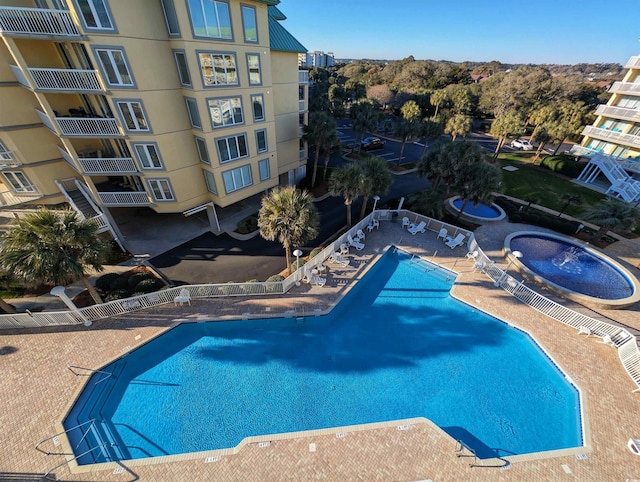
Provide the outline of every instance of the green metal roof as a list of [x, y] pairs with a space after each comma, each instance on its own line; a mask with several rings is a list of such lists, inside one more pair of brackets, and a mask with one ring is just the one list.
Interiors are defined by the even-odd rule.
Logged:
[[301, 53], [306, 53], [308, 50], [290, 33], [273, 17], [269, 16], [268, 20], [270, 41], [270, 49], [273, 51], [277, 51]]
[[278, 21], [286, 20], [288, 18], [275, 6], [269, 6], [268, 9], [268, 15]]
[[280, 2], [280, 0], [255, 0], [256, 2], [265, 4], [269, 6], [274, 6], [279, 4]]

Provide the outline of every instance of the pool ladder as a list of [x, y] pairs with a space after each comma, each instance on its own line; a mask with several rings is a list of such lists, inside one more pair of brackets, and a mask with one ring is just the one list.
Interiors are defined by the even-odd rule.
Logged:
[[[461, 440], [457, 440], [457, 447], [455, 451], [457, 457], [473, 457], [473, 461], [468, 465], [471, 467], [476, 467], [477, 458], [476, 451], [472, 448], [467, 445]], [[467, 452], [469, 453], [465, 453], [465, 449]]]
[[113, 373], [105, 371], [92, 369], [84, 367], [77, 366], [71, 365], [66, 366], [74, 375], [79, 376], [88, 376], [81, 371], [88, 372], [104, 374], [105, 376], [99, 380], [94, 383], [97, 384], [102, 382], [113, 376]]

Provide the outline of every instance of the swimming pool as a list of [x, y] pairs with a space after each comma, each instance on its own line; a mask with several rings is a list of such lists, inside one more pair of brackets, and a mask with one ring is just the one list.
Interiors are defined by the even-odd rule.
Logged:
[[79, 445], [78, 453], [103, 442], [104, 446], [79, 460], [81, 465], [113, 459], [130, 459], [234, 447], [248, 436], [283, 433], [419, 417], [428, 417], [454, 438], [462, 440], [484, 458], [576, 447], [582, 444], [579, 393], [528, 335], [450, 297], [453, 275], [441, 273], [399, 251], [389, 250], [328, 316], [289, 318], [182, 324], [103, 369], [114, 376], [94, 375], [65, 420], [66, 429], [90, 419], [98, 420], [81, 444], [81, 433], [71, 432], [71, 445]]
[[[501, 207], [494, 203], [490, 205], [481, 202], [476, 204], [472, 202], [468, 202], [464, 209], [462, 216], [473, 222], [480, 224], [487, 222], [500, 221], [506, 218], [506, 213]], [[450, 198], [447, 201], [450, 208], [450, 211], [456, 215], [460, 212], [464, 203], [464, 200], [458, 196]]]

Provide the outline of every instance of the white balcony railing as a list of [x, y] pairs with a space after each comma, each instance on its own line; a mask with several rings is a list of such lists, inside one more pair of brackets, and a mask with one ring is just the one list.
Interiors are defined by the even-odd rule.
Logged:
[[9, 7], [0, 7], [0, 35], [41, 36], [49, 36], [80, 37], [80, 32], [74, 23], [69, 11], [33, 8]]
[[634, 56], [629, 59], [629, 60], [625, 66], [625, 68], [640, 68], [640, 56]]
[[63, 136], [90, 137], [110, 137], [121, 136], [116, 119], [112, 118], [99, 118], [77, 117], [55, 117], [61, 132]]
[[582, 135], [603, 140], [609, 140], [634, 147], [640, 147], [640, 136], [627, 134], [610, 130], [603, 128], [599, 128], [592, 126], [587, 126], [582, 130]]
[[306, 149], [300, 149], [299, 152], [299, 160], [301, 161], [306, 160], [307, 156], [307, 154]]
[[596, 110], [596, 115], [601, 115], [606, 117], [610, 117], [618, 119], [625, 120], [640, 121], [640, 110], [631, 109], [631, 108], [620, 107], [605, 105], [599, 105]]
[[97, 192], [103, 206], [129, 206], [150, 205], [151, 203], [146, 192], [124, 191], [126, 192]]
[[93, 70], [65, 69], [29, 68], [28, 71], [31, 75], [38, 90], [51, 91], [59, 91], [104, 92], [105, 90], [101, 85], [98, 76], [97, 71]]
[[309, 72], [306, 70], [299, 70], [298, 73], [298, 83], [301, 84], [308, 84], [309, 82]]
[[595, 150], [576, 144], [571, 147], [569, 153], [576, 156], [586, 157], [590, 158], [591, 157], [597, 153]]
[[23, 188], [0, 192], [0, 206], [11, 206], [20, 204], [38, 199], [44, 196], [36, 190], [38, 189], [34, 185], [22, 187]]
[[0, 170], [5, 169], [15, 168], [20, 166], [22, 163], [16, 159], [12, 158], [8, 159], [1, 155], [0, 156]]
[[80, 164], [83, 173], [88, 175], [103, 174], [128, 174], [137, 173], [138, 171], [132, 158], [78, 158], [78, 163]]
[[306, 110], [305, 105], [305, 100], [299, 100], [299, 112], [304, 112]]
[[618, 82], [614, 82], [609, 90], [610, 93], [631, 94], [636, 94], [640, 95], [640, 83], [624, 82], [616, 81]]

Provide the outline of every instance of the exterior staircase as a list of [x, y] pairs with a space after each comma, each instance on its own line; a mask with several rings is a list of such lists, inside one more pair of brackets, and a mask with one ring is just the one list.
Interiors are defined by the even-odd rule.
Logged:
[[586, 183], [591, 183], [600, 172], [607, 178], [611, 185], [606, 192], [606, 194], [623, 200], [627, 202], [640, 201], [640, 182], [628, 174], [622, 166], [620, 162], [602, 154], [596, 154], [591, 159], [577, 180]]

